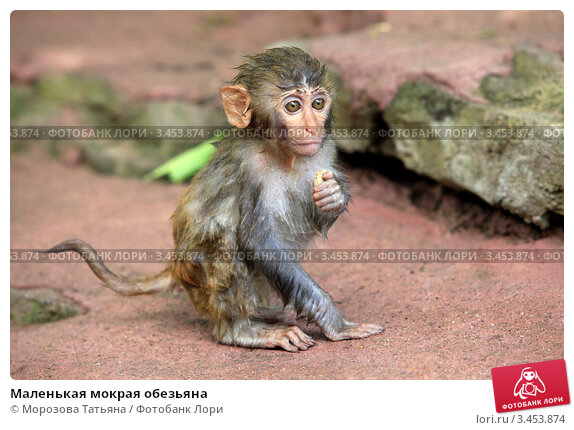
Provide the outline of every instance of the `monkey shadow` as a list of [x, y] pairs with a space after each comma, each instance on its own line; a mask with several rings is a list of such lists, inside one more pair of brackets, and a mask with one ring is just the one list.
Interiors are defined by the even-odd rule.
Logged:
[[[141, 323], [142, 321], [151, 324], [164, 332], [180, 332], [182, 328], [186, 331], [186, 335], [193, 333], [199, 333], [201, 338], [212, 338], [212, 330], [208, 319], [202, 318], [192, 305], [186, 292], [182, 288], [177, 290], [156, 294], [152, 296], [147, 296], [147, 301], [142, 296], [126, 298], [134, 303], [134, 313], [118, 313], [117, 320], [127, 324]], [[190, 327], [193, 332], [190, 332]]]

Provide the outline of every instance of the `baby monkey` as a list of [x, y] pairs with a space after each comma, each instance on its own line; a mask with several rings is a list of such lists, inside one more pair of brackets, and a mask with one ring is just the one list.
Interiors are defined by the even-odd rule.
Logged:
[[[317, 234], [325, 235], [341, 213], [345, 212], [349, 199], [347, 179], [335, 164], [336, 149], [328, 134], [332, 118], [333, 86], [328, 77], [325, 66], [302, 50], [293, 47], [272, 48], [250, 58], [242, 65], [232, 85], [221, 88], [222, 104], [229, 123], [236, 127], [252, 131], [253, 138], [229, 139], [220, 142], [212, 159], [195, 177], [180, 198], [179, 205], [172, 217], [175, 250], [182, 253], [201, 250], [210, 254], [221, 250], [251, 253], [265, 251], [267, 255], [284, 250], [299, 250], [308, 246]], [[106, 267], [89, 244], [78, 239], [63, 242], [46, 252], [75, 251], [82, 254], [92, 270], [105, 286], [123, 295], [153, 294], [183, 285], [200, 315], [212, 321], [215, 338], [221, 343], [252, 348], [281, 348], [292, 352], [309, 349], [316, 342], [298, 327], [281, 323], [283, 311], [289, 310], [317, 325], [325, 336], [333, 341], [365, 337], [380, 333], [383, 329], [380, 325], [355, 323], [346, 320], [329, 294], [322, 289], [297, 262], [271, 258], [226, 262], [173, 259], [159, 275], [146, 278], [129, 278], [115, 274]], [[278, 294], [285, 306], [275, 308], [266, 306], [268, 296], [272, 291]]]

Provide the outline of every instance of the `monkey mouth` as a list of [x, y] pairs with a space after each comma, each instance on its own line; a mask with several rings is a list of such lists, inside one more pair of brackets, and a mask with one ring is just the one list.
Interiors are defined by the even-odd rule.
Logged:
[[317, 145], [321, 144], [323, 140], [323, 138], [314, 136], [315, 137], [302, 138], [295, 141], [294, 144], [298, 146]]
[[322, 139], [318, 138], [299, 140], [293, 143], [293, 150], [300, 155], [305, 156], [312, 156], [318, 152], [322, 145]]

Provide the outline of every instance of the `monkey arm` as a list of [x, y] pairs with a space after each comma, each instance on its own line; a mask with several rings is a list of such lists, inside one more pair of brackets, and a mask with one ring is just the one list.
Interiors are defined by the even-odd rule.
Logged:
[[253, 262], [254, 266], [261, 271], [278, 293], [286, 306], [293, 306], [298, 315], [306, 317], [308, 322], [314, 322], [330, 337], [342, 332], [346, 326], [346, 322], [342, 314], [336, 306], [331, 296], [321, 288], [301, 266], [297, 261], [278, 261], [280, 252], [287, 248], [280, 245], [276, 237], [274, 237], [272, 228], [267, 228], [267, 233], [256, 238], [251, 237], [246, 244], [247, 249], [252, 251], [259, 250], [268, 251], [269, 258]]
[[[279, 294], [284, 304], [293, 306], [298, 315], [306, 317], [308, 321], [317, 323], [328, 336], [341, 332], [344, 328], [346, 322], [329, 294], [322, 289], [318, 285], [297, 262], [281, 261], [277, 258], [283, 250], [292, 249], [300, 246], [287, 240], [282, 240], [280, 236], [280, 230], [259, 197], [262, 188], [253, 185], [242, 190], [244, 198], [240, 207], [241, 217], [241, 223], [238, 233], [238, 244], [240, 249], [244, 251], [265, 251], [270, 258], [247, 262], [251, 269], [259, 270]], [[256, 202], [254, 206], [250, 202]]]
[[[347, 321], [337, 307], [329, 294], [322, 289], [318, 285], [297, 262], [285, 262], [271, 258], [251, 262], [253, 268], [260, 270], [270, 283], [278, 292], [286, 306], [293, 306], [298, 315], [306, 317], [308, 322], [316, 323], [328, 338], [335, 341], [346, 339], [366, 337], [383, 331], [383, 327], [373, 324], [362, 324]], [[271, 229], [267, 229], [268, 233], [264, 234], [251, 242], [247, 242], [248, 250], [264, 249], [273, 252], [283, 249]]]

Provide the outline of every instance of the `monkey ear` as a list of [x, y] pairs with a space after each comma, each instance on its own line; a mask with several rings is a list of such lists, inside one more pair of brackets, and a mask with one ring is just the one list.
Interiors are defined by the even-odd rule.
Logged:
[[240, 85], [236, 85], [234, 86], [228, 86], [221, 88], [220, 92], [223, 106], [226, 116], [230, 124], [239, 128], [245, 128], [250, 124], [252, 115], [250, 107], [249, 109], [251, 98], [246, 88]]

